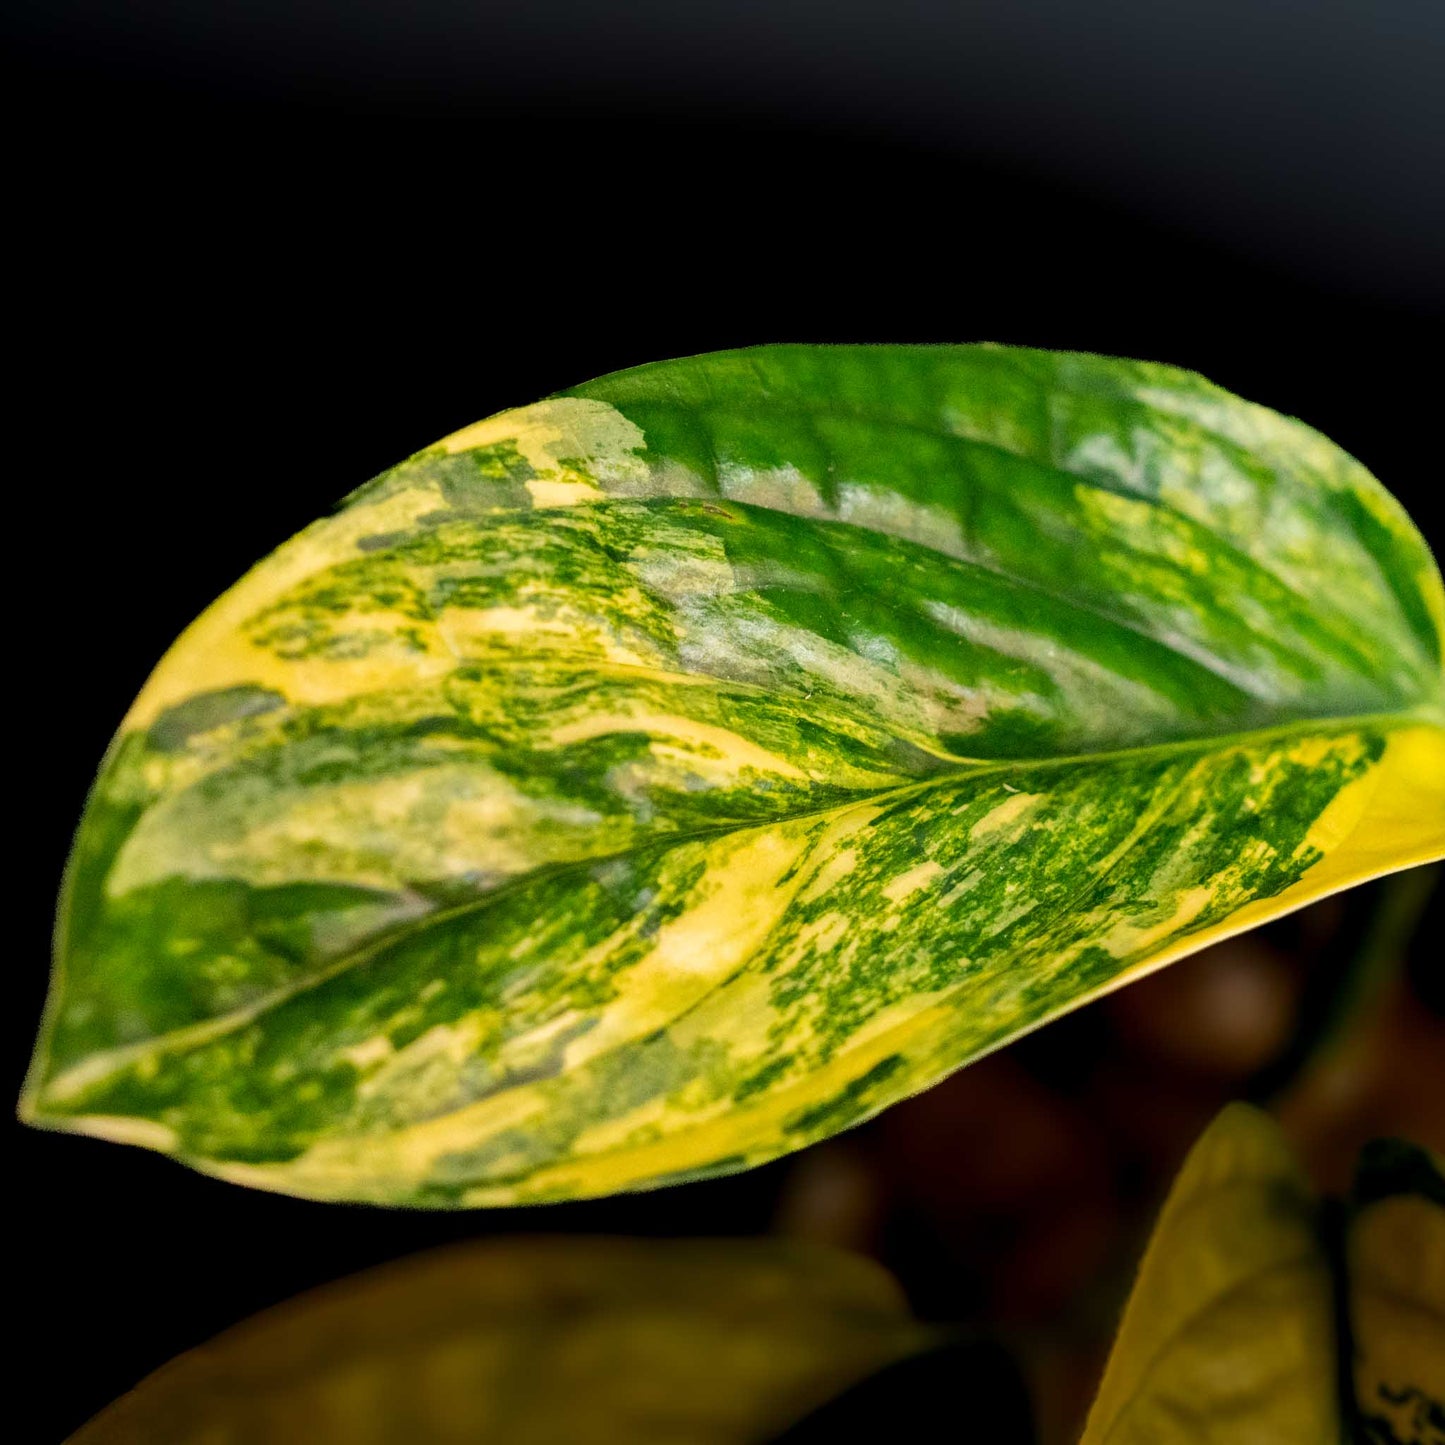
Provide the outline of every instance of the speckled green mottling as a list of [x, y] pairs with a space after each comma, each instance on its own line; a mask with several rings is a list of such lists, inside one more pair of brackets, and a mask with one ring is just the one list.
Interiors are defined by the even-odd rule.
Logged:
[[902, 1054], [893, 1054], [846, 1084], [833, 1099], [803, 1109], [785, 1119], [782, 1126], [785, 1133], [803, 1135], [812, 1138], [832, 1133], [849, 1126], [876, 1110], [876, 1090], [897, 1073], [906, 1068], [907, 1060]]
[[1315, 832], [1333, 803], [1377, 766], [1394, 727], [1441, 718], [1441, 583], [1423, 543], [1383, 488], [1319, 435], [1172, 368], [1005, 348], [776, 348], [640, 367], [494, 419], [396, 466], [268, 559], [184, 636], [147, 686], [97, 778], [68, 872], [47, 1021], [23, 1107], [38, 1122], [135, 1138], [237, 1178], [305, 1194], [444, 1207], [561, 1198], [744, 1167], [847, 1126], [1300, 880], [1322, 857]]

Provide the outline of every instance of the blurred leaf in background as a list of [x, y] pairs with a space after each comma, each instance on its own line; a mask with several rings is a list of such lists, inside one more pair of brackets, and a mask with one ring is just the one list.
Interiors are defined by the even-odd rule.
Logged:
[[1312, 1445], [1339, 1440], [1437, 1444], [1445, 1431], [1445, 1185], [1437, 1161], [1414, 1146], [1384, 1140], [1363, 1152], [1351, 1205], [1316, 1198], [1279, 1127], [1259, 1110], [1237, 1103], [1224, 1111], [1193, 1149], [1165, 1205], [1143, 1261], [1081, 1445]]
[[1275, 1124], [1253, 1109], [1235, 1105], [1219, 1117], [1192, 1151], [1166, 1202], [1142, 1265], [1082, 1445], [1197, 1445], [1201, 1442], [1272, 1442], [1276, 1445], [1317, 1445], [1340, 1438], [1340, 1418], [1334, 1391], [1335, 1353], [1332, 1286], [1329, 1265], [1317, 1239], [1314, 1195]]
[[[371, 1271], [270, 1310], [160, 1370], [72, 1437], [72, 1445], [286, 1445], [342, 1439], [352, 1445], [545, 1445], [562, 1440], [588, 1445], [796, 1445], [889, 1433], [905, 1441], [932, 1439], [958, 1398], [970, 1403], [949, 1438], [1012, 1445], [1034, 1441], [1033, 1408], [1015, 1349], [1003, 1341], [917, 1323], [888, 1273], [854, 1254], [781, 1240], [657, 1242], [556, 1237], [453, 1246]], [[1277, 1125], [1259, 1110], [1237, 1103], [1221, 1113], [1192, 1150], [1158, 1218], [1080, 1445], [1317, 1445], [1338, 1440], [1439, 1445], [1445, 1395], [1445, 1181], [1426, 1150], [1387, 1140], [1364, 1151], [1350, 1202], [1317, 1199]]]
[[298, 1445], [340, 1440], [352, 1445], [550, 1445], [563, 1440], [580, 1445], [746, 1445], [768, 1439], [867, 1374], [939, 1343], [939, 1333], [912, 1320], [897, 1285], [877, 1266], [856, 1256], [785, 1241], [668, 1242], [557, 1237], [468, 1244], [415, 1256], [314, 1291], [257, 1316], [158, 1371], [73, 1436], [73, 1445]]
[[1419, 1150], [1392, 1140], [1370, 1145], [1362, 1155], [1353, 1192], [1354, 1217], [1344, 1248], [1349, 1287], [1349, 1317], [1354, 1347], [1353, 1386], [1360, 1437], [1372, 1445], [1445, 1445], [1445, 1185], [1438, 1163]]

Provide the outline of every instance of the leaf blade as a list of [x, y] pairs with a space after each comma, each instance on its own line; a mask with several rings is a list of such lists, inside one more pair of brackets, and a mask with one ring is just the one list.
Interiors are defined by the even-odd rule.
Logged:
[[1445, 1425], [1445, 1182], [1438, 1159], [1414, 1146], [1391, 1142], [1367, 1147], [1357, 1173], [1354, 1211], [1346, 1244], [1354, 1351], [1353, 1374], [1356, 1408], [1370, 1439], [1428, 1439]]
[[264, 1311], [155, 1372], [70, 1437], [75, 1445], [153, 1439], [257, 1445], [304, 1439], [343, 1439], [369, 1445], [572, 1439], [603, 1445], [645, 1438], [705, 1442], [749, 1442], [770, 1436], [870, 1372], [935, 1344], [934, 1332], [910, 1320], [897, 1287], [884, 1271], [855, 1256], [774, 1241], [639, 1241], [553, 1237], [455, 1245], [364, 1272]]
[[1228, 1106], [1192, 1149], [1159, 1216], [1080, 1445], [1226, 1441], [1316, 1442], [1342, 1438], [1334, 1395], [1335, 1363], [1330, 1269], [1316, 1228], [1316, 1202], [1276, 1125], [1260, 1112], [1239, 1104]]
[[[141, 693], [103, 772], [72, 862], [49, 1022], [25, 1105], [39, 1121], [150, 1143], [247, 1183], [386, 1202], [469, 1204], [560, 1197], [745, 1166], [852, 1123], [1080, 1000], [1220, 935], [1353, 881], [1445, 852], [1445, 734], [1439, 729], [1438, 586], [1422, 544], [1380, 487], [1320, 438], [1169, 369], [981, 348], [771, 350], [647, 367], [480, 424], [385, 475], [251, 572], [184, 636]], [[1165, 430], [1126, 465], [1119, 439], [1181, 392], [1226, 437], [1214, 450]], [[1270, 465], [1239, 463], [1237, 434], [1265, 442]], [[1378, 667], [1359, 652], [1364, 627], [1382, 636]], [[1091, 452], [1068, 428], [1094, 416]], [[1318, 535], [1296, 536], [1313, 499]]]

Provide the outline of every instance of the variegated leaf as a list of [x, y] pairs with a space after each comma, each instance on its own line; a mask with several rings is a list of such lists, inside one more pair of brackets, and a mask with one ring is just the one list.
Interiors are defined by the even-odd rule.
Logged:
[[773, 348], [640, 367], [478, 424], [384, 474], [259, 565], [183, 635], [134, 703], [97, 780], [68, 873], [48, 1020], [22, 1108], [33, 1121], [153, 1146], [234, 1180], [307, 1195], [441, 1206], [528, 1203], [742, 1169], [850, 1125], [1064, 1010], [1213, 940], [1360, 879], [1445, 854], [1444, 599], [1431, 556], [1399, 507], [1360, 466], [1315, 432], [1172, 368], [1094, 357], [984, 347]]
[[400, 1261], [301, 1296], [247, 1321], [157, 1371], [72, 1436], [72, 1445], [486, 1445], [636, 1445], [752, 1445], [766, 1441], [859, 1379], [937, 1342], [934, 1332], [910, 1319], [900, 1291], [883, 1269], [860, 1257], [779, 1241], [639, 1241], [555, 1237], [465, 1244]]

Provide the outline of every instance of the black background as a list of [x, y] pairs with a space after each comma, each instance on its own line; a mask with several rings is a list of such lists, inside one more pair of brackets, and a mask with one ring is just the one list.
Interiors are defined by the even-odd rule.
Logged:
[[[1242, 6], [1115, 8], [1106, 31], [1088, 6], [940, 7], [475, 7], [465, 17], [430, 8], [289, 9], [61, 4], [9, 15], [9, 500], [14, 719], [7, 1070], [17, 1091], [43, 997], [52, 901], [85, 788], [108, 737], [149, 668], [181, 627], [251, 563], [369, 475], [465, 423], [605, 371], [661, 357], [766, 341], [1005, 341], [1171, 360], [1321, 428], [1357, 455], [1415, 512], [1439, 552], [1441, 246], [1445, 241], [1439, 7]], [[179, 1350], [302, 1288], [435, 1241], [514, 1230], [751, 1234], [767, 1228], [785, 1166], [657, 1194], [537, 1210], [439, 1216], [318, 1205], [237, 1190], [140, 1151], [13, 1127], [6, 1252], [23, 1352], [14, 1390], [38, 1440], [54, 1440]]]

